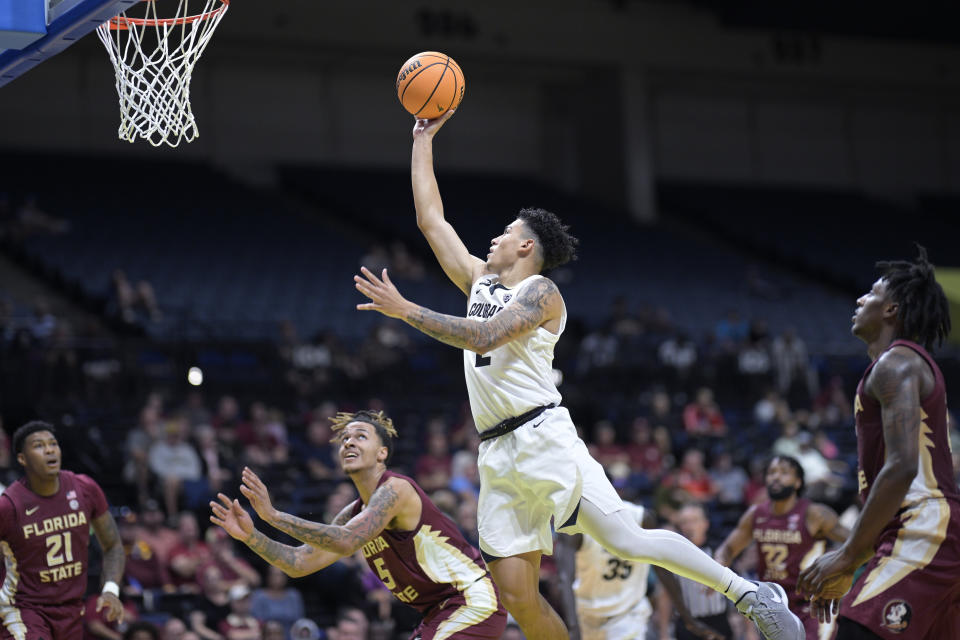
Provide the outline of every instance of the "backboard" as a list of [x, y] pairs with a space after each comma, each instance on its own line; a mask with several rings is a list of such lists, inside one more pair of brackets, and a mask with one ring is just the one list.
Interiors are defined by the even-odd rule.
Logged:
[[109, 19], [141, 0], [0, 0], [0, 88], [40, 63], [62, 51]]

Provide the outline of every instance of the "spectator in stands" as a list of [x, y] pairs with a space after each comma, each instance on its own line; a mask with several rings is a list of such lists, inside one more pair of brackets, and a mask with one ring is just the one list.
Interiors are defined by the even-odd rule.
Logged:
[[195, 446], [201, 463], [202, 475], [206, 482], [206, 494], [205, 498], [220, 491], [224, 484], [233, 477], [236, 463], [229, 448], [221, 444], [217, 439], [216, 432], [210, 424], [199, 424], [193, 429]]
[[836, 471], [829, 461], [813, 446], [813, 437], [808, 431], [800, 431], [797, 436], [798, 448], [796, 458], [804, 469], [805, 493], [808, 498], [814, 501], [835, 502], [844, 483], [844, 479], [837, 471], [846, 471], [846, 464], [838, 461], [832, 464], [837, 465]]
[[477, 525], [477, 498], [471, 499], [464, 499], [460, 501], [456, 508], [455, 514], [455, 520], [461, 532], [470, 545], [478, 546], [479, 540]]
[[697, 362], [697, 346], [685, 331], [680, 331], [676, 335], [670, 336], [659, 345], [658, 352], [659, 361], [667, 368], [674, 383], [683, 385], [689, 378], [694, 366]]
[[631, 426], [631, 440], [626, 449], [632, 470], [643, 474], [652, 481], [660, 477], [664, 466], [663, 453], [653, 440], [653, 432], [647, 419], [643, 417], [636, 417]]
[[728, 451], [724, 450], [717, 455], [709, 472], [711, 480], [717, 489], [716, 499], [722, 504], [729, 505], [738, 505], [743, 503], [746, 488], [749, 481], [748, 475], [741, 467], [734, 465], [732, 454]]
[[685, 408], [683, 414], [683, 421], [686, 432], [692, 436], [700, 437], [723, 438], [727, 432], [727, 426], [723, 415], [714, 399], [713, 391], [707, 387], [702, 387], [697, 392], [694, 402], [689, 403]]
[[715, 327], [714, 332], [715, 337], [723, 350], [734, 351], [737, 345], [741, 342], [746, 339], [749, 333], [749, 326], [746, 321], [741, 318], [737, 310], [732, 309], [727, 312], [725, 317], [718, 322]]
[[156, 499], [148, 498], [145, 503], [139, 518], [136, 530], [136, 539], [144, 541], [151, 549], [155, 551], [161, 563], [167, 566], [171, 552], [180, 543], [181, 537], [177, 530], [166, 526], [164, 513]]
[[188, 441], [188, 424], [181, 415], [166, 421], [163, 428], [163, 438], [153, 443], [148, 450], [148, 465], [150, 470], [159, 481], [162, 491], [165, 508], [168, 516], [178, 512], [181, 493], [183, 492], [185, 483], [195, 483], [202, 480], [202, 468], [200, 458], [196, 450]]
[[219, 571], [219, 578], [222, 582], [224, 588], [228, 589], [238, 584], [253, 588], [259, 586], [261, 579], [260, 574], [245, 560], [236, 554], [233, 540], [221, 527], [208, 527], [204, 536], [207, 547], [211, 554], [211, 558], [198, 569], [198, 574], [203, 575], [207, 566], [212, 565], [217, 567]]
[[359, 608], [352, 607], [342, 610], [337, 616], [336, 626], [328, 629], [327, 633], [329, 640], [366, 640], [369, 628], [369, 622], [365, 613]]
[[243, 448], [243, 456], [246, 463], [252, 466], [265, 467], [275, 464], [283, 464], [287, 462], [289, 457], [289, 445], [286, 426], [281, 413], [277, 410], [268, 408], [264, 402], [256, 401], [250, 405], [250, 421], [237, 427], [237, 441]]
[[205, 543], [200, 540], [200, 533], [196, 518], [191, 512], [184, 512], [179, 515], [178, 522], [178, 532], [180, 539], [178, 543], [170, 552], [168, 563], [174, 585], [181, 591], [191, 593], [199, 593], [200, 589], [198, 571], [201, 566], [208, 563], [211, 558], [211, 553]]
[[146, 280], [140, 280], [135, 285], [131, 283], [123, 269], [117, 267], [112, 274], [112, 298], [116, 305], [120, 318], [129, 325], [137, 322], [137, 311], [142, 309], [151, 321], [158, 322], [162, 319], [162, 313], [158, 305], [154, 289], [151, 283]]
[[820, 425], [828, 427], [833, 426], [847, 426], [853, 421], [853, 409], [841, 377], [837, 376], [832, 378], [827, 385], [816, 397], [813, 403], [813, 408], [817, 416]]
[[772, 454], [778, 455], [798, 458], [800, 446], [799, 441], [799, 435], [801, 431], [800, 425], [793, 417], [782, 424], [780, 437], [774, 443], [772, 447]]
[[123, 640], [160, 640], [160, 632], [154, 624], [146, 621], [134, 621], [127, 625], [127, 629], [123, 634]]
[[251, 606], [251, 615], [262, 621], [275, 621], [280, 624], [285, 636], [290, 630], [294, 622], [304, 616], [304, 602], [300, 591], [288, 585], [289, 579], [283, 571], [271, 565], [267, 568], [266, 583], [264, 587], [253, 591]]
[[220, 622], [218, 628], [221, 636], [226, 640], [260, 640], [262, 631], [261, 624], [251, 613], [251, 589], [245, 585], [233, 585], [229, 590], [230, 612], [225, 619]]
[[294, 449], [299, 464], [310, 478], [314, 480], [324, 480], [338, 475], [339, 465], [335, 465], [333, 450], [330, 443], [332, 434], [328, 417], [316, 416], [311, 419], [307, 426], [305, 440], [298, 441]]
[[207, 406], [202, 392], [198, 390], [193, 390], [187, 394], [186, 402], [181, 413], [185, 416], [191, 428], [203, 425], [210, 425], [213, 416]]
[[811, 365], [805, 342], [796, 333], [795, 328], [789, 327], [773, 340], [771, 351], [777, 385], [780, 392], [787, 398], [791, 405], [798, 406], [809, 406], [812, 399], [816, 397], [818, 392], [816, 372]]
[[716, 496], [717, 489], [706, 469], [704, 463], [704, 455], [700, 450], [691, 448], [684, 453], [680, 467], [668, 473], [663, 482], [663, 486], [669, 489], [674, 488], [679, 489], [683, 494], [683, 501], [687, 502], [691, 501], [700, 503], [709, 502]]
[[[189, 615], [190, 628], [204, 640], [225, 640], [219, 629], [221, 624], [231, 612], [230, 598], [230, 590], [222, 579], [219, 569], [213, 565], [207, 565], [199, 576], [199, 581], [202, 586], [200, 597], [194, 599], [194, 606]], [[243, 585], [238, 585], [234, 588], [244, 589]]]
[[453, 454], [451, 462], [451, 478], [449, 488], [460, 496], [464, 501], [468, 497], [476, 498], [479, 494], [480, 482], [477, 461], [480, 440], [477, 430], [473, 429], [465, 436], [464, 447]]
[[417, 458], [414, 477], [425, 492], [430, 493], [439, 489], [445, 489], [450, 485], [452, 460], [449, 449], [446, 433], [435, 423], [429, 429], [426, 445], [426, 451]]
[[642, 318], [630, 311], [627, 296], [621, 294], [615, 297], [612, 302], [610, 308], [609, 326], [612, 334], [618, 337], [628, 338], [641, 335], [645, 332], [646, 328]]
[[199, 637], [195, 632], [189, 631], [185, 622], [179, 618], [175, 617], [170, 617], [164, 624], [161, 635], [161, 640], [199, 640]]
[[230, 395], [225, 395], [220, 397], [218, 403], [217, 412], [212, 421], [212, 424], [216, 430], [218, 435], [218, 440], [232, 447], [234, 446], [237, 439], [237, 433], [247, 428], [246, 424], [241, 418], [239, 405], [234, 397]]
[[593, 426], [593, 435], [588, 446], [591, 455], [609, 472], [612, 467], [619, 464], [629, 464], [629, 455], [623, 446], [617, 443], [617, 433], [613, 423], [608, 420], [600, 420]]
[[663, 389], [657, 389], [652, 394], [650, 398], [650, 406], [648, 419], [650, 424], [654, 429], [660, 426], [666, 427], [669, 431], [674, 432], [679, 430], [685, 426], [680, 415], [675, 411], [669, 394]]
[[262, 640], [288, 640], [288, 631], [280, 621], [274, 620], [266, 620], [262, 622]]
[[[317, 640], [321, 637], [321, 633], [316, 623], [310, 619], [302, 618], [294, 623], [291, 629], [290, 636], [291, 640]], [[326, 640], [331, 640], [328, 635]]]
[[754, 404], [753, 415], [754, 421], [759, 425], [772, 425], [776, 421], [780, 407], [784, 405], [784, 401], [775, 388], [769, 388], [764, 395]]
[[138, 596], [147, 591], [159, 593], [175, 591], [168, 568], [159, 555], [146, 540], [139, 537], [140, 528], [136, 524], [135, 514], [129, 516], [118, 520], [119, 535], [125, 552], [124, 579], [122, 590], [125, 596]]

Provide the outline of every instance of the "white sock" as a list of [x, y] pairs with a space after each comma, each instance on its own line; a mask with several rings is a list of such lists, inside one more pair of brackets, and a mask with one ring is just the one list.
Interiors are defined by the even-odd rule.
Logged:
[[728, 568], [725, 568], [721, 581], [714, 589], [726, 596], [731, 601], [736, 602], [746, 594], [757, 590], [757, 584], [741, 577]]

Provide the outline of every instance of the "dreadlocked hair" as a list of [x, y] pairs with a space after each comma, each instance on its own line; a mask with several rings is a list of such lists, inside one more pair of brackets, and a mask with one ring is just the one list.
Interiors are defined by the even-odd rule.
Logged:
[[886, 284], [889, 297], [898, 304], [899, 337], [915, 340], [931, 353], [935, 346], [939, 346], [950, 333], [951, 327], [948, 301], [940, 284], [936, 281], [934, 266], [928, 261], [926, 248], [917, 244], [919, 254], [915, 261], [882, 261], [876, 263], [876, 267], [883, 271], [883, 278]]
[[336, 442], [342, 438], [342, 433], [337, 434], [349, 424], [356, 422], [361, 422], [371, 425], [375, 430], [383, 445], [387, 448], [388, 452], [385, 464], [389, 462], [392, 457], [394, 446], [393, 439], [399, 437], [392, 420], [382, 411], [361, 410], [355, 413], [345, 412], [338, 412], [335, 416], [330, 418], [332, 424], [331, 429], [335, 434]]
[[563, 224], [559, 218], [552, 212], [539, 208], [525, 208], [520, 211], [517, 217], [524, 222], [536, 237], [540, 246], [543, 262], [541, 270], [546, 271], [567, 263], [577, 258], [576, 249], [580, 241], [569, 233], [569, 225]]

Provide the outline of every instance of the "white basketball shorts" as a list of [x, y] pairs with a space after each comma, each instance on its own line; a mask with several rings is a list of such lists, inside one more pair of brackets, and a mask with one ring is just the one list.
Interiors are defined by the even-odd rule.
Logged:
[[556, 407], [546, 411], [508, 434], [482, 442], [479, 449], [478, 464], [481, 486], [478, 507], [478, 529], [481, 550], [488, 556], [507, 557], [538, 550], [551, 555], [553, 547], [553, 533], [551, 524], [560, 529], [571, 518], [581, 498], [585, 498], [606, 513], [613, 513], [626, 507], [607, 478], [601, 465], [592, 458], [577, 432], [566, 408]]

